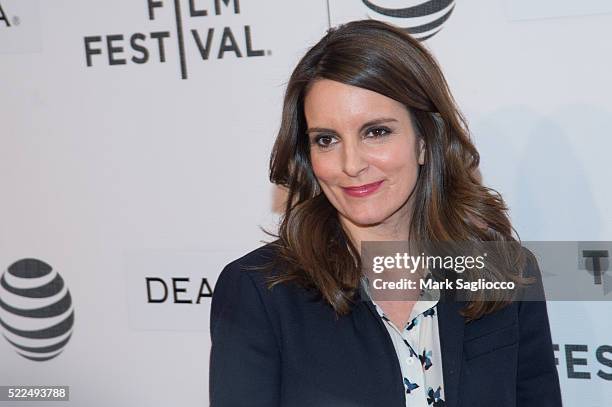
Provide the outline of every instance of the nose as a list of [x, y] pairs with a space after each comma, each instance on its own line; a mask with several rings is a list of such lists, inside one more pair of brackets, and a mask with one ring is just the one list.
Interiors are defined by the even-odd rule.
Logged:
[[348, 176], [355, 177], [361, 174], [368, 166], [368, 162], [366, 154], [360, 147], [359, 143], [347, 141], [343, 145], [342, 160], [343, 170]]

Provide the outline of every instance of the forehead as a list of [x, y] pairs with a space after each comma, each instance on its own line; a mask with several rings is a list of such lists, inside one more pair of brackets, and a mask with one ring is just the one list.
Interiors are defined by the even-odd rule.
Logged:
[[363, 122], [383, 116], [391, 116], [401, 120], [408, 120], [408, 112], [402, 104], [382, 94], [366, 89], [326, 79], [320, 79], [315, 82], [308, 91], [304, 100], [304, 113], [309, 126], [336, 125], [359, 125]]

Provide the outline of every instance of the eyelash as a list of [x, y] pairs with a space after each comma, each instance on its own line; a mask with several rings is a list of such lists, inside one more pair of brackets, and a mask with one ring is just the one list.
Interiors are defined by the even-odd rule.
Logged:
[[[314, 137], [313, 144], [322, 149], [326, 149], [330, 148], [333, 144], [323, 145], [319, 144], [319, 141], [324, 138], [330, 138], [334, 137], [330, 135], [326, 135], [322, 134]], [[387, 136], [391, 134], [391, 130], [386, 127], [374, 127], [367, 130], [369, 131], [365, 134], [368, 134], [373, 131], [382, 130], [386, 132], [385, 134], [372, 137], [368, 137], [370, 138], [374, 138], [375, 139]]]

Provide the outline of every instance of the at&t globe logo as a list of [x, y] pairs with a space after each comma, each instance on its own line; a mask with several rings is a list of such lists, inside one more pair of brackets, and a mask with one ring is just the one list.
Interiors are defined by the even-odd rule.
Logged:
[[12, 264], [2, 275], [0, 279], [0, 324], [3, 329], [3, 337], [13, 346], [17, 353], [26, 358], [35, 361], [45, 361], [53, 358], [61, 353], [70, 339], [74, 322], [74, 311], [70, 293], [59, 273], [46, 263], [37, 259], [28, 258], [20, 260]]
[[386, 21], [404, 29], [414, 37], [421, 41], [425, 41], [438, 33], [451, 15], [455, 6], [455, 0], [407, 0], [403, 1], [391, 0], [362, 0], [363, 4], [368, 10], [368, 17], [373, 19]]

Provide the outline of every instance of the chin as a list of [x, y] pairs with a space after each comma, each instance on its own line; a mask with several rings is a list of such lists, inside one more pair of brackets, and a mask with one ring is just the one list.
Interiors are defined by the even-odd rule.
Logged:
[[369, 213], [353, 214], [349, 213], [346, 217], [350, 222], [356, 225], [361, 226], [372, 226], [381, 223], [385, 218], [384, 214], [378, 213]]

